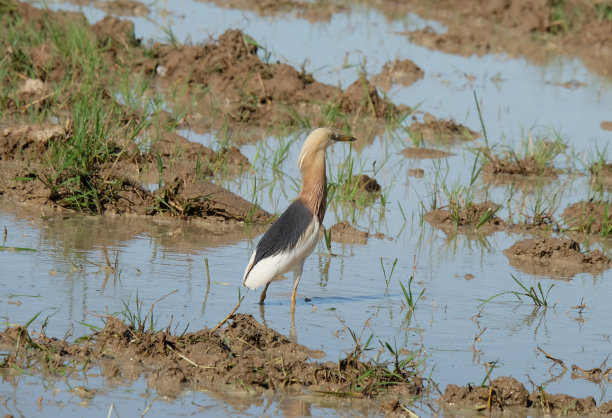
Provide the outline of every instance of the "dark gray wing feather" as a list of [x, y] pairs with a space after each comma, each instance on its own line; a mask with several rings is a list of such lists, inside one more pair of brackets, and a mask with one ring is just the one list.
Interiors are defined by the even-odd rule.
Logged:
[[256, 254], [253, 267], [261, 260], [295, 248], [298, 242], [314, 219], [314, 214], [298, 199], [293, 202], [287, 209], [265, 233], [256, 248]]

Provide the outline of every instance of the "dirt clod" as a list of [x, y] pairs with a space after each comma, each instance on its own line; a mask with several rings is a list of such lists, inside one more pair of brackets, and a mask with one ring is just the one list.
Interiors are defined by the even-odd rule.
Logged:
[[418, 147], [407, 147], [401, 151], [402, 155], [406, 156], [407, 158], [420, 159], [446, 158], [446, 157], [454, 155], [452, 153], [440, 150], [430, 148]]
[[570, 277], [581, 272], [588, 272], [594, 274], [598, 274], [608, 269], [612, 262], [598, 249], [594, 250], [587, 254], [582, 253], [578, 242], [563, 238], [534, 238], [518, 241], [508, 249], [504, 250], [504, 254], [510, 259], [510, 264], [514, 267], [531, 274], [540, 274], [552, 276]]
[[448, 385], [441, 399], [446, 403], [458, 406], [470, 406], [478, 408], [488, 405], [490, 399], [491, 406], [502, 410], [512, 407], [525, 407], [529, 406], [529, 393], [523, 385], [515, 379], [511, 377], [498, 377], [491, 382], [492, 391], [488, 387], [468, 386], [459, 386], [452, 384]]
[[[328, 393], [349, 393], [359, 391], [359, 396], [393, 395], [399, 387], [404, 393], [415, 394], [424, 393], [423, 380], [414, 373], [409, 364], [390, 375], [386, 365], [377, 365], [360, 359], [361, 352], [357, 349], [339, 362], [319, 363], [310, 359], [320, 357], [323, 353], [306, 348], [254, 320], [251, 314], [235, 314], [224, 327], [213, 333], [207, 328], [180, 336], [161, 331], [154, 332], [146, 331], [144, 323], [137, 327], [129, 325], [114, 317], [107, 317], [104, 329], [89, 337], [84, 344], [73, 344], [43, 336], [34, 341], [24, 327], [10, 327], [0, 334], [0, 348], [20, 354], [6, 358], [5, 366], [52, 352], [56, 353], [56, 366], [66, 364], [79, 364], [79, 368], [64, 368], [62, 374], [79, 373], [100, 363], [104, 369], [103, 375], [116, 381], [126, 375], [136, 379], [141, 372], [149, 374], [148, 385], [166, 396], [177, 396], [185, 389], [207, 388], [213, 385], [227, 385], [242, 388], [246, 386], [259, 392], [269, 389], [285, 391], [306, 389]], [[49, 361], [30, 363], [49, 372]], [[393, 392], [387, 390], [379, 381], [392, 382]]]
[[[488, 202], [474, 203], [465, 208], [460, 208], [455, 204], [448, 207], [430, 211], [424, 215], [424, 219], [433, 226], [442, 229], [444, 232], [449, 233], [458, 229], [459, 231], [469, 229], [469, 230], [482, 228], [482, 232], [490, 232], [504, 228], [505, 222], [495, 214], [501, 206], [495, 203], [487, 201]], [[481, 221], [484, 223], [477, 228]]]
[[365, 231], [360, 231], [354, 227], [347, 221], [343, 221], [334, 225], [330, 228], [331, 236], [332, 241], [340, 243], [359, 244], [366, 244], [369, 234]]
[[412, 137], [419, 141], [423, 140], [432, 143], [451, 143], [457, 141], [468, 141], [480, 137], [480, 134], [452, 120], [438, 119], [426, 112], [422, 122], [415, 122], [409, 127], [409, 131]]
[[379, 74], [371, 78], [371, 83], [386, 91], [390, 89], [392, 85], [397, 84], [405, 87], [413, 84], [424, 77], [424, 73], [422, 69], [416, 65], [413, 61], [407, 59], [401, 60], [396, 59], [394, 62], [389, 62], [384, 65]]
[[599, 201], [592, 201], [586, 202], [585, 201], [575, 203], [566, 208], [562, 214], [562, 217], [571, 230], [579, 233], [590, 234], [599, 234], [603, 236], [609, 235], [612, 231], [612, 213], [609, 202]]
[[548, 166], [543, 166], [537, 162], [534, 156], [529, 156], [520, 160], [508, 160], [496, 157], [491, 158], [483, 167], [483, 173], [490, 175], [506, 175], [537, 176], [550, 176], [555, 177], [556, 175], [555, 170]]
[[351, 182], [356, 182], [358, 187], [360, 191], [368, 193], [378, 193], [381, 191], [381, 187], [375, 179], [365, 174], [361, 174], [352, 178]]

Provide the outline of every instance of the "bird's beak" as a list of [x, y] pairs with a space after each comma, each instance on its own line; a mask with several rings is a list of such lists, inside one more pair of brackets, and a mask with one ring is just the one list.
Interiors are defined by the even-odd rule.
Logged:
[[356, 139], [356, 138], [346, 135], [340, 134], [336, 134], [334, 138], [332, 138], [336, 141], [355, 141]]

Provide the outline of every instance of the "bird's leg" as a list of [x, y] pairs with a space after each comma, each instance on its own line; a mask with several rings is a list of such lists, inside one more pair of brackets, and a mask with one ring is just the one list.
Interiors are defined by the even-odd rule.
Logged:
[[268, 282], [265, 286], [265, 287], [261, 294], [259, 304], [262, 305], [264, 304], [264, 301], [266, 297], [267, 290], [271, 282]]
[[294, 280], [293, 291], [291, 301], [291, 312], [293, 313], [295, 310], [296, 297], [297, 289], [302, 273], [304, 264], [304, 260], [301, 261], [301, 262], [296, 265], [293, 271], [294, 276]]
[[293, 309], [290, 314], [290, 323], [289, 340], [295, 343], [297, 343], [297, 335], [295, 325], [295, 314]]

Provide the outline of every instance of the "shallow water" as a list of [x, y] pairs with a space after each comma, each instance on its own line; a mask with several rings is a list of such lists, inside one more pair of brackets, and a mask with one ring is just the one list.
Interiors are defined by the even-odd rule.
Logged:
[[[290, 279], [270, 286], [264, 311], [257, 304], [259, 293], [248, 292], [240, 309], [285, 335], [293, 335], [309, 348], [324, 350], [329, 360], [337, 360], [354, 346], [347, 327], [364, 336], [410, 350], [425, 349], [425, 371], [443, 390], [447, 383], [481, 383], [486, 375], [484, 362], [499, 361], [491, 377], [511, 375], [527, 385], [529, 380], [542, 385], [559, 371], [537, 351], [538, 346], [563, 361], [586, 369], [599, 366], [610, 353], [612, 272], [595, 277], [584, 273], [566, 281], [535, 277], [513, 269], [502, 251], [523, 236], [501, 231], [488, 236], [448, 236], [420, 221], [421, 203], [429, 208], [436, 171], [445, 176], [445, 183], [468, 185], [475, 155], [463, 146], [449, 147], [456, 155], [443, 161], [405, 159], [399, 152], [411, 143], [407, 135], [396, 131], [375, 138], [373, 144], [357, 144], [352, 150], [340, 143], [329, 151], [329, 179], [349, 154], [372, 176], [372, 165], [389, 201], [362, 208], [331, 204], [324, 224], [328, 227], [344, 219], [369, 232], [384, 232], [386, 239], [369, 238], [367, 245], [332, 244], [332, 258], [322, 242], [307, 261], [299, 288], [294, 330], [289, 317]], [[425, 25], [413, 16], [390, 22], [375, 10], [356, 6], [350, 13], [335, 15], [330, 23], [312, 23], [290, 17], [261, 18], [254, 13], [221, 9], [209, 4], [186, 1], [171, 4], [176, 13], [163, 14], [166, 4], [158, 3], [150, 19], [135, 18], [137, 37], [163, 39], [163, 28], [170, 25], [178, 39], [199, 42], [228, 28], [241, 28], [272, 51], [274, 59], [305, 65], [321, 81], [348, 86], [357, 76], [357, 67], [342, 68], [346, 53], [349, 64], [359, 65], [366, 56], [368, 73], [375, 74], [388, 59], [410, 58], [423, 68], [426, 77], [411, 87], [391, 89], [392, 99], [444, 118], [451, 117], [475, 130], [481, 130], [472, 92], [477, 92], [490, 142], [518, 145], [526, 130], [557, 130], [569, 141], [572, 164], [560, 157], [558, 167], [585, 171], [579, 160], [587, 161], [612, 138], [612, 132], [600, 130], [599, 122], [610, 119], [612, 92], [609, 82], [587, 72], [577, 60], [561, 59], [539, 68], [522, 59], [509, 60], [496, 56], [466, 58], [425, 50], [395, 32]], [[136, 295], [146, 313], [153, 303], [159, 329], [170, 323], [179, 332], [215, 325], [247, 290], [240, 287], [242, 273], [261, 231], [167, 220], [69, 215], [49, 217], [1, 202], [0, 226], [7, 226], [6, 246], [31, 248], [37, 251], [0, 252], [0, 314], [10, 324], [24, 324], [41, 312], [30, 328], [39, 329], [48, 315], [47, 335], [62, 337], [69, 330], [73, 339], [91, 332], [85, 324], [101, 325], [100, 315], [135, 309]], [[3, 409], [28, 416], [39, 411], [35, 399], [43, 395], [43, 409], [73, 416], [84, 414], [83, 399], [69, 387], [83, 384], [97, 392], [84, 406], [106, 414], [113, 403], [118, 414], [151, 413], [188, 414], [201, 411], [229, 414], [261, 415], [267, 400], [251, 397], [243, 404], [214, 393], [187, 392], [175, 400], [157, 398], [141, 377], [130, 388], [108, 386], [100, 377], [71, 382], [23, 375], [15, 386], [8, 380], [0, 384], [0, 396], [10, 400]], [[257, 174], [221, 181], [223, 185], [250, 200], [254, 196], [269, 212], [281, 212], [296, 195], [300, 176], [295, 164], [305, 133], [285, 138], [271, 137], [260, 143], [241, 146], [241, 151], [255, 164]], [[511, 273], [527, 285], [555, 285], [548, 298], [557, 306], [545, 309], [517, 302], [513, 295], [502, 296], [479, 308], [480, 300], [516, 288]], [[572, 202], [589, 198], [588, 178], [568, 174], [543, 187], [545, 193], [558, 194], [557, 215]], [[575, 396], [594, 396], [598, 403], [612, 399], [607, 384], [598, 385], [569, 377], [569, 373], [545, 387], [549, 393], [565, 392]], [[413, 314], [408, 317], [398, 279], [406, 285], [415, 268], [414, 293], [426, 289]], [[310, 398], [287, 396], [274, 399], [267, 413], [291, 415], [286, 408], [310, 403]], [[518, 190], [512, 198], [512, 214], [527, 213], [536, 200], [532, 189]], [[477, 201], [486, 197], [501, 203], [508, 195], [508, 187], [488, 186], [478, 180], [475, 186]], [[300, 414], [339, 415], [345, 406], [314, 403]], [[272, 171], [272, 155], [286, 141], [293, 141], [279, 172]], [[215, 146], [215, 136], [183, 132], [189, 139]], [[573, 91], [553, 84], [574, 79], [588, 84]], [[96, 8], [83, 8], [91, 22], [104, 17]], [[425, 169], [423, 180], [407, 176], [410, 168]], [[118, 267], [115, 272], [108, 270], [105, 252]], [[580, 316], [574, 307], [583, 301], [589, 307]], [[607, 250], [609, 243], [591, 242], [589, 247]], [[208, 260], [211, 283], [208, 289], [204, 260]], [[389, 285], [384, 283], [397, 259]], [[52, 7], [80, 9], [65, 3]], [[473, 340], [486, 327], [479, 343]], [[492, 81], [498, 72], [503, 81]]]

